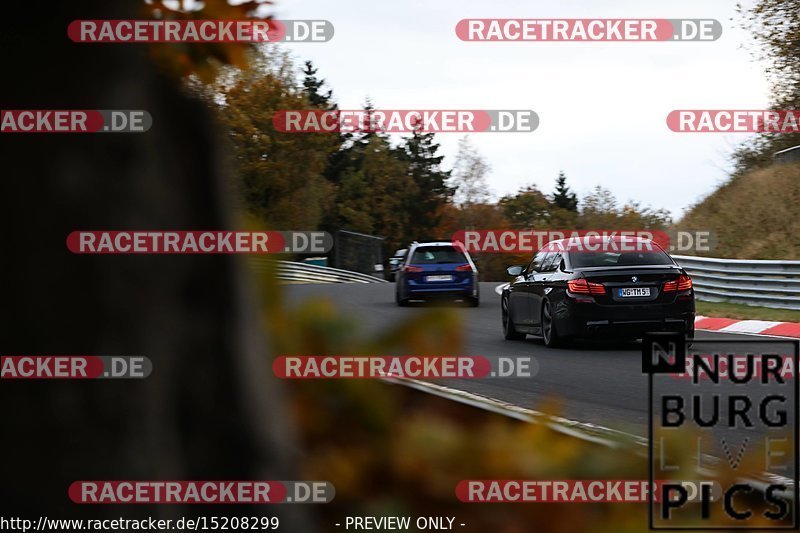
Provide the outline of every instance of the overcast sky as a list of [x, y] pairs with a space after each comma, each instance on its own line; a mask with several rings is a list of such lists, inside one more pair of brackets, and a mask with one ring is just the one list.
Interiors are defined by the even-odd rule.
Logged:
[[[412, 0], [389, 2], [371, 0], [276, 0], [274, 11], [278, 19], [326, 19], [334, 23], [335, 35], [331, 42], [286, 44], [299, 62], [311, 58], [332, 89], [341, 109], [359, 109], [368, 96], [379, 109], [534, 109], [542, 119], [539, 128], [533, 133], [476, 133], [470, 139], [493, 167], [488, 182], [496, 198], [531, 183], [550, 193], [559, 170], [564, 170], [573, 189], [582, 197], [598, 183], [609, 188], [620, 201], [636, 200], [648, 206], [668, 208], [676, 217], [726, 179], [732, 149], [748, 136], [744, 134], [674, 133], [668, 130], [665, 117], [673, 109], [762, 109], [768, 105], [768, 86], [763, 65], [754, 59], [751, 34], [741, 28], [733, 0], [613, 1], [591, 0], [556, 3], [540, 1]], [[715, 18], [723, 24], [723, 36], [715, 42], [619, 42], [597, 43], [557, 42], [462, 42], [455, 35], [455, 25], [462, 18]], [[451, 167], [461, 133], [437, 134], [446, 156], [445, 166]]]

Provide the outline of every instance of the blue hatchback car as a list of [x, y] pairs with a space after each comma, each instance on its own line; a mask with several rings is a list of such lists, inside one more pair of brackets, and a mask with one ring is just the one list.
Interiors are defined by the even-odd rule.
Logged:
[[441, 298], [461, 299], [474, 308], [479, 305], [478, 271], [470, 255], [459, 245], [449, 242], [412, 243], [404, 262], [396, 274], [396, 301], [399, 306], [405, 306], [412, 300], [427, 300]]

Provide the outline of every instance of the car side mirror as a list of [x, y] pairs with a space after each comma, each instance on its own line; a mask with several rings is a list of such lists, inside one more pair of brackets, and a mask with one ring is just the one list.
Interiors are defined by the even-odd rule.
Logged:
[[518, 266], [511, 266], [506, 269], [507, 272], [509, 276], [516, 277], [522, 274], [523, 268], [524, 267], [516, 265]]

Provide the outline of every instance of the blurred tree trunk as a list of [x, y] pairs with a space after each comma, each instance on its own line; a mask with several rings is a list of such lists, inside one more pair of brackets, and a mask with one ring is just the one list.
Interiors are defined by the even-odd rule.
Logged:
[[[155, 124], [147, 134], [0, 134], [0, 158], [3, 167], [0, 196], [3, 231], [1, 354], [145, 355], [153, 361], [153, 372], [149, 379], [134, 381], [3, 381], [0, 385], [3, 436], [0, 496], [5, 516], [35, 517], [40, 514], [97, 517], [175, 516], [211, 512], [198, 506], [76, 506], [67, 499], [67, 488], [72, 481], [99, 479], [292, 479], [297, 477], [284, 394], [269, 369], [258, 307], [239, 259], [229, 256], [72, 256], [64, 242], [69, 232], [80, 229], [230, 229], [233, 215], [223, 194], [225, 167], [208, 111], [183, 96], [174, 83], [156, 73], [143, 44], [75, 44], [67, 39], [67, 24], [77, 18], [135, 18], [141, 15], [139, 1], [113, 2], [98, 0], [43, 5], [14, 2], [4, 7], [6, 29], [0, 38], [5, 71], [0, 106], [5, 109], [142, 109], [150, 111]], [[312, 531], [305, 507], [289, 506], [214, 508], [215, 515], [232, 512], [281, 517], [284, 531]]]

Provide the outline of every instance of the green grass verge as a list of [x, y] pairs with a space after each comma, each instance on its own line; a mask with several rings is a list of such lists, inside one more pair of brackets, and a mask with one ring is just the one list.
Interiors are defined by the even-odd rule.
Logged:
[[800, 322], [800, 311], [762, 307], [758, 307], [732, 303], [724, 303], [706, 302], [697, 300], [696, 304], [697, 314], [712, 317], [722, 317], [740, 319], [752, 319], [773, 321]]

